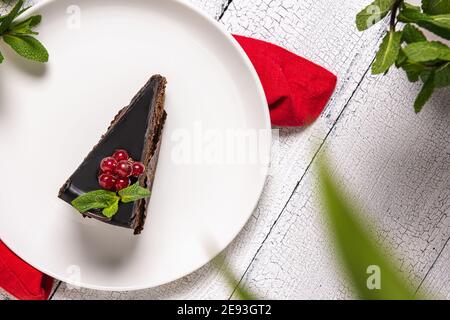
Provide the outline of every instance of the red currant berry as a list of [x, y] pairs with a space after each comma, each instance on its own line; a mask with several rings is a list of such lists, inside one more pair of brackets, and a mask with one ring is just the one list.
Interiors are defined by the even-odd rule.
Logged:
[[127, 178], [131, 176], [132, 172], [132, 165], [127, 161], [124, 160], [119, 162], [118, 163], [115, 171], [117, 175], [121, 178]]
[[107, 172], [114, 172], [117, 166], [117, 161], [112, 157], [107, 157], [102, 160], [100, 166], [101, 171], [106, 173]]
[[115, 172], [111, 171], [106, 171], [100, 170], [98, 174], [98, 176], [103, 175], [101, 174], [106, 174], [111, 175], [115, 177], [116, 176]]
[[145, 171], [145, 166], [140, 162], [134, 162], [132, 165], [132, 175], [135, 177], [139, 177], [142, 173], [143, 175], [144, 169]]
[[108, 190], [113, 190], [115, 186], [116, 182], [116, 178], [113, 176], [109, 174], [101, 174], [98, 179], [99, 184], [101, 187], [102, 188]]
[[121, 150], [116, 150], [113, 156], [117, 161], [128, 160], [129, 158], [128, 152], [126, 150], [120, 149]]
[[118, 191], [119, 191], [126, 188], [130, 185], [130, 179], [128, 178], [118, 178], [115, 184], [115, 190]]

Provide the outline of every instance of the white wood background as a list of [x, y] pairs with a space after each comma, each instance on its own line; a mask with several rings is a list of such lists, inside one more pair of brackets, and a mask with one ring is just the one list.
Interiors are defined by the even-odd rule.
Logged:
[[[405, 279], [415, 283], [419, 293], [441, 298], [450, 298], [450, 147], [450, 89], [439, 90], [420, 115], [414, 114], [412, 105], [420, 86], [409, 83], [402, 72], [394, 70], [384, 77], [370, 75], [369, 68], [386, 27], [382, 23], [363, 33], [358, 32], [354, 25], [354, 16], [371, 0], [231, 0], [190, 0], [222, 24], [231, 32], [271, 41], [322, 65], [338, 75], [339, 81], [335, 94], [320, 118], [308, 128], [281, 129], [273, 157], [273, 169], [257, 208], [242, 232], [224, 252], [226, 266], [241, 278], [241, 284], [247, 286], [263, 298], [278, 299], [336, 299], [355, 298], [335, 260], [331, 245], [327, 239], [318, 205], [315, 201], [317, 182], [314, 170], [316, 156], [326, 151], [335, 165], [334, 172], [343, 186], [351, 192], [373, 225], [373, 230], [379, 241], [392, 247]], [[69, 288], [63, 283], [56, 283], [51, 299], [233, 299], [233, 289], [226, 284], [219, 270], [209, 264], [196, 272], [175, 282], [153, 289], [131, 292], [105, 292]]]

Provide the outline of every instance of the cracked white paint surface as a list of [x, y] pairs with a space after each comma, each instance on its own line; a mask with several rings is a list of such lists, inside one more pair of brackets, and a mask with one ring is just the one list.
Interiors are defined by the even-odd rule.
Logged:
[[443, 249], [438, 259], [431, 269], [420, 289], [419, 294], [423, 296], [432, 297], [442, 299], [450, 299], [450, 243], [448, 243]]
[[[412, 102], [418, 91], [418, 86], [409, 84], [401, 72], [393, 71], [386, 77], [373, 77], [366, 74], [384, 30], [384, 25], [380, 24], [363, 33], [359, 33], [354, 26], [354, 16], [369, 0], [344, 1], [324, 0], [234, 0], [220, 21], [232, 32], [271, 41], [326, 67], [339, 76], [337, 89], [325, 112], [311, 127], [297, 129], [281, 129], [279, 139], [274, 149], [272, 172], [257, 208], [242, 232], [224, 252], [228, 266], [239, 276], [244, 276], [243, 282], [262, 297], [273, 298], [351, 298], [353, 293], [338, 270], [334, 267], [335, 257], [323, 230], [324, 223], [314, 197], [317, 193], [315, 174], [310, 164], [320, 145], [331, 155], [343, 185], [353, 192], [356, 201], [363, 204], [365, 211], [378, 227], [375, 232], [379, 241], [392, 245], [399, 256], [397, 260], [408, 279], [419, 281], [423, 279], [441, 251], [450, 234], [450, 222], [447, 216], [450, 212], [450, 142], [449, 90], [440, 91], [418, 117], [412, 112]], [[217, 269], [209, 264], [187, 277], [167, 285], [152, 289], [125, 293], [72, 289], [62, 284], [54, 295], [56, 299], [227, 299], [232, 292]], [[450, 249], [448, 244], [423, 284], [449, 295], [450, 281], [447, 264]], [[191, 1], [214, 17], [219, 17], [229, 0], [202, 1]], [[441, 277], [446, 279], [446, 285], [440, 282]]]
[[[390, 247], [403, 275], [417, 286], [426, 275], [450, 236], [450, 110], [447, 105], [450, 100], [450, 89], [443, 90], [436, 94], [420, 115], [415, 115], [412, 106], [418, 87], [407, 82], [402, 72], [393, 70], [387, 77], [366, 76], [322, 148], [332, 160], [334, 167], [333, 171], [343, 187], [351, 191], [353, 199], [360, 205], [367, 221], [372, 221], [372, 230], [378, 241]], [[314, 169], [310, 169], [301, 181], [292, 198], [271, 232], [244, 278], [243, 284], [264, 297], [283, 299], [337, 299], [354, 297], [338, 270], [332, 244], [328, 239], [317, 199], [319, 193]], [[429, 284], [428, 295], [436, 286], [438, 295], [444, 298], [450, 295], [449, 259], [450, 251], [447, 247], [425, 283]]]
[[11, 297], [5, 292], [1, 289], [0, 290], [0, 300], [9, 300], [13, 298]]

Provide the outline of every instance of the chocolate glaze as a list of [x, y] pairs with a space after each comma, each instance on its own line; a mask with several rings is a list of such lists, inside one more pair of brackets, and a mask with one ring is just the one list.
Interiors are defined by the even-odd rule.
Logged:
[[[147, 83], [132, 100], [130, 104], [121, 110], [112, 122], [110, 126], [99, 142], [88, 155], [83, 162], [61, 188], [58, 196], [69, 204], [78, 196], [91, 191], [100, 189], [97, 179], [101, 160], [106, 157], [112, 155], [116, 149], [125, 149], [133, 159], [141, 161], [147, 168], [147, 172], [138, 179], [140, 185], [147, 188], [151, 191], [155, 174], [162, 133], [166, 116], [164, 109], [164, 98], [166, 79], [158, 74], [151, 77]], [[119, 212], [110, 219], [102, 215], [100, 211], [93, 211], [83, 214], [110, 224], [134, 229], [136, 234], [142, 230], [145, 220], [147, 207], [149, 199], [144, 199], [131, 203], [119, 203]]]

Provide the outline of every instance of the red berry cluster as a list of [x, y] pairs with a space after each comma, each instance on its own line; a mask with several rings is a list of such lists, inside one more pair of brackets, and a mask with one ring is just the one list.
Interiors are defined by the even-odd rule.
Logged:
[[110, 190], [119, 191], [127, 187], [131, 184], [130, 178], [133, 177], [137, 178], [144, 172], [145, 166], [141, 162], [133, 161], [129, 156], [127, 150], [116, 150], [114, 154], [110, 157], [107, 157], [102, 160], [100, 164], [100, 173], [98, 179], [99, 184], [103, 189]]

